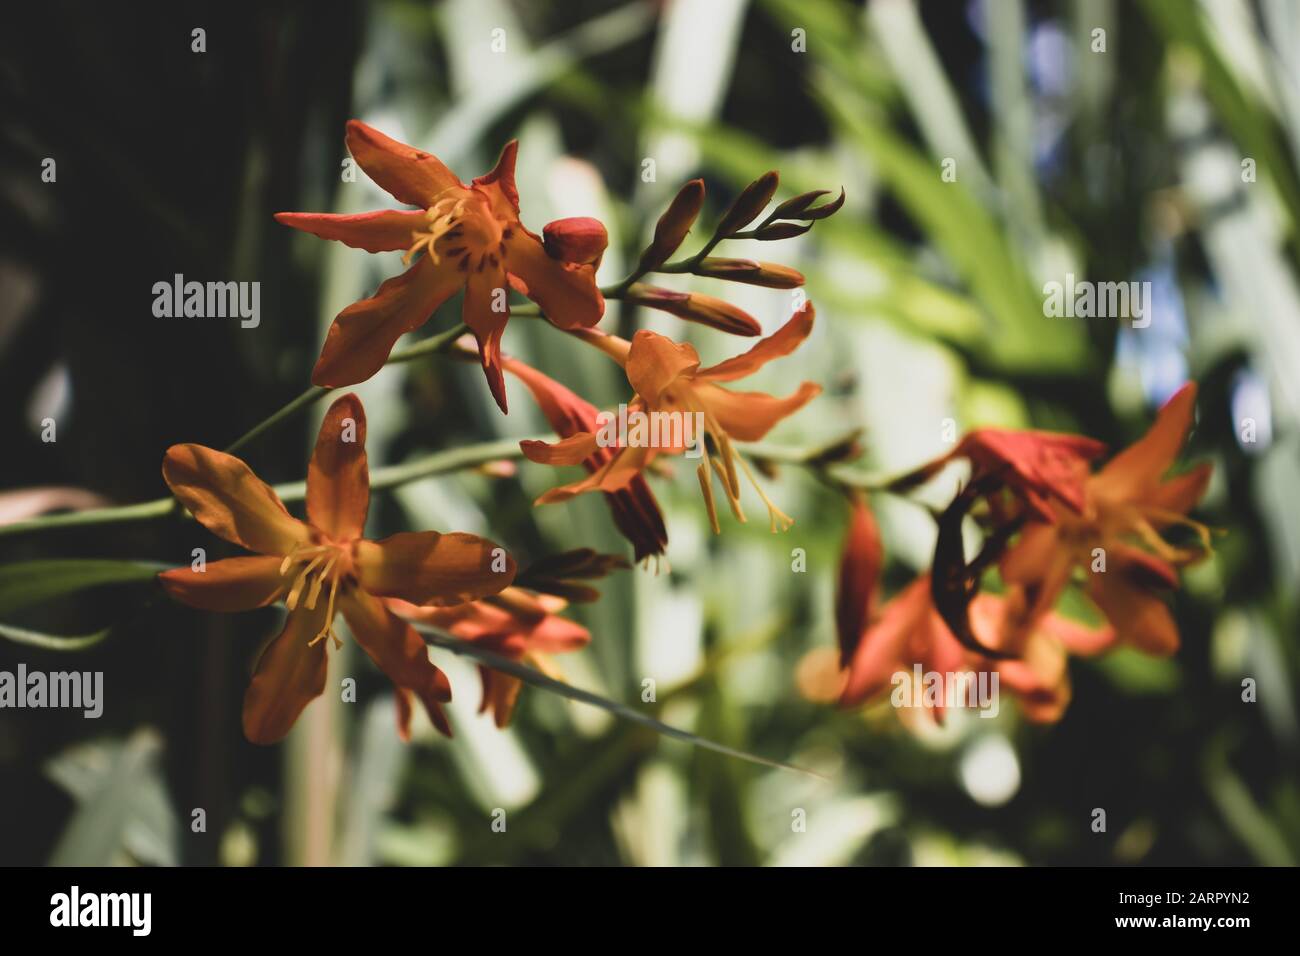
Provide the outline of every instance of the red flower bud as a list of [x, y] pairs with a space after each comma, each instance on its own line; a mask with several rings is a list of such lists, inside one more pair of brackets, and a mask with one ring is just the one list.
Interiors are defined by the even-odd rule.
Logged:
[[552, 258], [571, 263], [599, 265], [600, 260], [608, 244], [608, 234], [601, 221], [588, 217], [571, 217], [554, 221], [545, 226], [543, 232], [545, 250]]
[[651, 271], [664, 264], [683, 242], [699, 213], [705, 196], [705, 188], [702, 179], [695, 179], [683, 186], [656, 225], [653, 241], [642, 254], [639, 269], [643, 272]]
[[771, 200], [779, 184], [779, 177], [777, 171], [769, 171], [744, 189], [724, 215], [715, 232], [718, 237], [730, 237], [751, 223], [758, 216]]
[[709, 257], [703, 260], [695, 270], [696, 275], [777, 289], [789, 289], [802, 286], [805, 280], [803, 275], [796, 270], [777, 264], [744, 259]]
[[761, 334], [761, 326], [751, 315], [721, 299], [695, 293], [684, 293], [635, 283], [628, 291], [626, 301], [664, 311], [685, 319], [733, 334], [745, 336], [756, 336]]

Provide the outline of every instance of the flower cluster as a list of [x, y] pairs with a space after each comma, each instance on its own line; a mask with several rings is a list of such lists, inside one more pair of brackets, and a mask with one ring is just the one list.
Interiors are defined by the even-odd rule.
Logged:
[[[1177, 627], [1160, 593], [1178, 587], [1177, 569], [1203, 558], [1210, 552], [1210, 531], [1187, 516], [1206, 490], [1211, 466], [1204, 464], [1168, 478], [1193, 422], [1196, 387], [1189, 382], [1166, 403], [1145, 436], [1092, 473], [1090, 462], [1104, 454], [1104, 446], [1084, 437], [1041, 432], [986, 429], [971, 432], [951, 452], [890, 484], [896, 491], [928, 480], [955, 459], [969, 462], [969, 482], [939, 518], [934, 566], [877, 610], [878, 580], [883, 560], [880, 539], [865, 498], [856, 497], [842, 559], [837, 612], [841, 664], [840, 701], [853, 707], [878, 696], [915, 665], [936, 673], [993, 672], [1016, 695], [1027, 718], [1040, 723], [1059, 720], [1070, 700], [1068, 657], [1095, 655], [1125, 644], [1150, 655], [1172, 655], [1179, 643]], [[1064, 591], [1076, 582], [1103, 622], [1090, 627], [1061, 615], [1055, 608]], [[961, 529], [973, 517], [983, 533], [983, 548], [968, 562]], [[1166, 535], [1179, 527], [1190, 533], [1191, 544], [1175, 545]], [[980, 590], [985, 576], [997, 578], [999, 592]]]
[[[603, 224], [591, 218], [559, 219], [536, 233], [523, 226], [515, 175], [518, 145], [509, 143], [492, 171], [465, 184], [436, 158], [353, 120], [346, 143], [359, 165], [405, 208], [347, 215], [280, 212], [280, 223], [372, 252], [401, 251], [406, 270], [336, 316], [311, 378], [327, 390], [362, 382], [388, 362], [395, 343], [459, 293], [465, 343], [453, 329], [442, 352], [479, 363], [494, 401], [507, 412], [506, 371], [523, 384], [557, 435], [555, 439], [521, 441], [519, 452], [532, 462], [586, 471], [540, 495], [538, 506], [599, 492], [638, 561], [657, 561], [669, 544], [663, 516], [647, 479], [674, 457], [693, 457], [709, 525], [720, 533], [716, 488], [737, 520], [744, 521], [741, 475], [749, 482], [776, 533], [794, 525], [757, 480], [773, 463], [751, 444], [820, 395], [820, 384], [804, 381], [782, 398], [732, 385], [799, 348], [812, 333], [816, 310], [799, 291], [791, 319], [766, 338], [754, 318], [721, 297], [657, 287], [651, 276], [683, 274], [786, 291], [803, 286], [804, 276], [784, 265], [712, 254], [727, 239], [770, 241], [800, 235], [841, 208], [845, 198], [814, 190], [780, 202], [764, 217], [780, 183], [774, 171], [753, 182], [723, 211], [712, 234], [693, 255], [673, 260], [703, 211], [706, 187], [694, 179], [677, 192], [626, 279], [602, 288], [595, 278], [609, 239]], [[1195, 385], [1188, 384], [1169, 401], [1146, 436], [1093, 472], [1107, 449], [1087, 437], [1031, 431], [976, 430], [945, 455], [874, 491], [903, 494], [960, 460], [970, 469], [966, 484], [939, 515], [933, 565], [881, 607], [878, 595], [884, 551], [864, 485], [836, 467], [860, 453], [855, 436], [795, 459], [848, 497], [849, 515], [835, 611], [840, 644], [836, 693], [845, 707], [873, 700], [912, 668], [955, 674], [995, 674], [1034, 722], [1059, 720], [1070, 699], [1069, 658], [1127, 645], [1161, 656], [1177, 649], [1178, 631], [1159, 592], [1178, 586], [1178, 569], [1209, 553], [1210, 531], [1186, 516], [1207, 488], [1208, 465], [1167, 478], [1194, 419]], [[201, 609], [244, 610], [282, 600], [289, 613], [283, 631], [264, 651], [246, 695], [243, 724], [248, 738], [263, 743], [283, 737], [308, 702], [323, 690], [336, 613], [397, 690], [399, 729], [406, 736], [416, 698], [439, 729], [450, 732], [442, 707], [452, 694], [447, 679], [430, 661], [418, 627], [434, 627], [481, 648], [482, 706], [504, 727], [521, 690], [517, 663], [554, 674], [549, 655], [586, 646], [591, 634], [561, 613], [569, 603], [598, 596], [582, 579], [599, 577], [625, 562], [583, 548], [543, 560], [520, 575], [505, 548], [467, 534], [403, 533], [375, 542], [363, 537], [369, 493], [363, 409], [347, 394], [329, 408], [307, 471], [305, 522], [290, 515], [273, 491], [235, 457], [195, 445], [175, 446], [166, 454], [163, 475], [177, 498], [209, 531], [256, 554], [161, 575], [170, 594]], [[528, 311], [619, 364], [630, 392], [619, 415], [698, 424], [643, 440], [622, 429], [611, 439], [608, 413], [502, 349], [514, 294], [533, 300]], [[627, 338], [597, 327], [612, 299], [757, 340], [748, 350], [707, 366], [694, 346], [642, 328]], [[1087, 626], [1060, 613], [1057, 600], [1076, 583], [1104, 622]], [[962, 528], [974, 522], [983, 537], [971, 559]]]
[[[400, 337], [424, 325], [451, 297], [462, 293], [461, 318], [496, 405], [508, 412], [505, 371], [522, 381], [559, 437], [555, 442], [524, 441], [520, 452], [536, 463], [583, 466], [588, 476], [547, 491], [538, 504], [600, 491], [638, 561], [661, 557], [668, 543], [663, 517], [645, 476], [652, 462], [687, 451], [681, 442], [653, 445], [597, 441], [598, 408], [549, 376], [503, 352], [512, 293], [529, 298], [549, 325], [605, 352], [625, 370], [634, 411], [700, 416], [703, 429], [699, 475], [710, 523], [720, 529], [713, 491], [715, 479], [735, 516], [744, 521], [739, 474], [746, 475], [769, 512], [773, 532], [794, 523], [767, 497], [735, 443], [753, 442], [814, 398], [821, 388], [807, 381], [786, 399], [724, 387], [797, 348], [812, 331], [814, 308], [804, 301], [786, 325], [742, 354], [704, 368], [695, 348], [643, 329], [627, 340], [597, 329], [609, 297], [743, 336], [760, 335], [755, 319], [719, 297], [661, 289], [644, 280], [653, 273], [682, 273], [776, 289], [795, 289], [804, 276], [779, 264], [711, 255], [727, 239], [777, 240], [806, 232], [841, 207], [845, 195], [824, 202], [825, 191], [812, 191], [782, 202], [756, 224], [778, 189], [778, 176], [770, 172], [742, 191], [722, 215], [711, 238], [695, 256], [670, 263], [703, 210], [703, 181], [687, 183], [661, 218], [632, 275], [608, 290], [598, 287], [595, 276], [609, 239], [602, 223], [590, 218], [559, 219], [535, 233], [522, 224], [515, 175], [517, 143], [508, 143], [492, 171], [465, 184], [437, 158], [353, 120], [347, 127], [347, 146], [360, 167], [398, 202], [410, 207], [348, 215], [284, 212], [275, 217], [285, 225], [373, 253], [400, 250], [405, 271], [384, 281], [374, 295], [347, 306], [332, 323], [311, 379], [325, 390], [361, 383], [382, 368]], [[432, 626], [497, 655], [554, 674], [548, 655], [578, 649], [591, 639], [586, 629], [559, 613], [573, 600], [592, 600], [597, 593], [577, 579], [603, 576], [622, 561], [583, 549], [547, 559], [520, 575], [507, 550], [474, 535], [408, 531], [375, 542], [364, 537], [369, 495], [364, 410], [355, 395], [344, 395], [327, 412], [306, 475], [306, 521], [292, 516], [279, 498], [237, 457], [197, 445], [177, 445], [167, 451], [162, 474], [177, 499], [208, 531], [255, 554], [162, 573], [162, 584], [177, 600], [204, 610], [241, 611], [282, 602], [288, 613], [282, 632], [265, 647], [246, 695], [243, 724], [248, 739], [262, 744], [280, 739], [325, 685], [328, 649], [341, 643], [333, 624], [341, 613], [355, 639], [396, 687], [399, 732], [407, 737], [415, 699], [438, 729], [451, 733], [442, 707], [452, 696], [448, 680], [431, 662], [417, 625]], [[484, 664], [482, 705], [504, 727], [521, 688], [518, 678]]]

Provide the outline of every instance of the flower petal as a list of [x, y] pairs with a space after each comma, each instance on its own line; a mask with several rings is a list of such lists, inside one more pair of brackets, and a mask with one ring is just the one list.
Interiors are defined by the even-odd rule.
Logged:
[[462, 319], [473, 333], [478, 344], [480, 359], [491, 393], [504, 414], [508, 412], [501, 356], [501, 339], [509, 318], [508, 287], [505, 272], [499, 267], [469, 274], [462, 311]]
[[490, 172], [474, 179], [472, 185], [489, 197], [495, 214], [504, 218], [517, 218], [519, 211], [519, 198], [515, 174], [518, 149], [518, 140], [511, 140], [504, 146], [496, 164]]
[[187, 566], [159, 573], [159, 580], [171, 597], [185, 604], [203, 610], [222, 611], [245, 611], [265, 606], [276, 600], [284, 589], [285, 583], [280, 571], [281, 557], [258, 555], [232, 558], [208, 563], [200, 573]]
[[424, 324], [433, 313], [461, 287], [465, 277], [450, 264], [436, 264], [425, 255], [405, 272], [383, 282], [373, 297], [352, 303], [337, 316], [329, 331], [319, 359], [312, 373], [312, 384], [328, 387], [340, 387], [359, 383], [374, 375], [385, 363], [397, 339]]
[[526, 458], [537, 463], [555, 465], [574, 465], [581, 464], [599, 449], [596, 435], [589, 432], [580, 432], [556, 442], [550, 443], [539, 440], [524, 440], [519, 443]]
[[1131, 501], [1148, 493], [1171, 467], [1182, 447], [1193, 420], [1197, 388], [1195, 382], [1187, 382], [1161, 408], [1154, 423], [1144, 436], [1111, 459], [1092, 480], [1092, 490], [1100, 497], [1110, 501]]
[[617, 492], [629, 486], [641, 473], [654, 456], [655, 449], [643, 447], [630, 447], [621, 449], [602, 466], [585, 478], [570, 484], [551, 489], [537, 499], [537, 504], [545, 504], [563, 501], [590, 491]]
[[369, 478], [366, 450], [366, 420], [363, 406], [356, 394], [346, 394], [332, 403], [323, 420], [309, 465], [306, 486], [306, 509], [309, 522], [335, 541], [344, 542], [359, 538], [363, 532], [369, 505]]
[[[451, 699], [451, 689], [447, 676], [430, 661], [426, 644], [410, 625], [389, 611], [379, 599], [359, 588], [350, 588], [340, 596], [339, 607], [355, 639], [373, 661], [397, 687], [399, 696], [405, 691], [415, 694], [425, 708], [432, 722], [446, 733], [450, 731], [440, 706]], [[406, 726], [398, 726], [404, 738], [409, 738], [409, 719]]]
[[849, 666], [849, 670], [840, 701], [841, 706], [848, 707], [864, 702], [888, 686], [903, 660], [907, 646], [913, 641], [915, 633], [924, 626], [933, 613], [928, 575], [921, 575], [886, 604], [880, 620], [867, 630], [858, 644]]
[[[1144, 503], [1170, 513], [1185, 514], [1193, 509], [1203, 496], [1212, 474], [1213, 466], [1207, 462], [1184, 473], [1161, 483], [1145, 497]], [[1157, 527], [1164, 523], [1157, 519], [1152, 521]]]
[[347, 125], [346, 141], [350, 152], [368, 176], [400, 202], [427, 209], [443, 191], [453, 188], [465, 188], [461, 182], [437, 157], [393, 139], [358, 120], [350, 120]]
[[520, 226], [515, 228], [506, 241], [506, 269], [516, 279], [519, 291], [538, 304], [550, 323], [562, 329], [587, 328], [596, 325], [604, 314], [604, 300], [596, 285], [594, 266], [561, 261], [550, 256], [537, 236]]
[[880, 534], [866, 495], [856, 491], [851, 502], [848, 528], [841, 554], [835, 608], [841, 667], [847, 667], [874, 613], [883, 558]]
[[729, 436], [740, 441], [756, 441], [761, 439], [779, 422], [797, 411], [822, 392], [821, 385], [805, 381], [794, 394], [781, 399], [761, 392], [733, 392], [712, 383], [696, 384], [693, 392]]
[[1120, 642], [1131, 644], [1141, 651], [1156, 656], [1168, 656], [1177, 650], [1179, 643], [1177, 627], [1168, 608], [1160, 598], [1113, 568], [1110, 572], [1091, 575], [1088, 587], [1088, 594], [1110, 621]]
[[315, 611], [301, 607], [289, 613], [282, 632], [270, 642], [258, 661], [255, 674], [245, 694], [243, 709], [243, 726], [246, 737], [253, 743], [268, 744], [278, 741], [286, 735], [304, 708], [324, 690], [327, 670], [326, 641], [320, 641], [314, 646], [308, 645], [326, 624], [325, 606], [323, 601]]
[[750, 375], [772, 360], [790, 354], [810, 335], [816, 313], [811, 302], [807, 302], [779, 329], [770, 336], [762, 339], [746, 352], [700, 371], [697, 377], [714, 381], [730, 381]]
[[699, 368], [700, 358], [694, 347], [688, 343], [677, 343], [662, 335], [644, 329], [634, 333], [626, 364], [627, 377], [635, 392], [653, 407], [658, 403], [662, 392], [684, 375], [692, 375]]
[[226, 540], [262, 554], [286, 554], [312, 537], [308, 526], [290, 515], [274, 491], [257, 477], [243, 461], [231, 455], [196, 444], [173, 445], [165, 454], [162, 470], [164, 479], [177, 498], [209, 531]]
[[313, 234], [324, 239], [341, 241], [349, 246], [375, 253], [408, 249], [412, 245], [414, 233], [424, 228], [426, 224], [425, 212], [417, 210], [382, 210], [346, 215], [291, 212], [275, 213], [276, 222]]
[[491, 541], [467, 533], [402, 532], [379, 541], [358, 541], [355, 547], [354, 561], [361, 586], [373, 595], [400, 598], [414, 604], [440, 606], [465, 602], [495, 594], [512, 583], [516, 570], [515, 562], [505, 551]]

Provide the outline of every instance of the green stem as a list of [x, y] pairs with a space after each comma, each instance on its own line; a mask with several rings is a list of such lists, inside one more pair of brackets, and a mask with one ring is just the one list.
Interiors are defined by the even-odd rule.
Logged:
[[[390, 489], [422, 478], [453, 472], [493, 461], [522, 458], [518, 437], [477, 444], [433, 453], [412, 461], [376, 469], [371, 472], [371, 491], [379, 491]], [[0, 526], [0, 537], [15, 536], [26, 532], [71, 527], [83, 527], [129, 523], [162, 518], [172, 514], [181, 514], [191, 517], [179, 507], [172, 497], [132, 505], [61, 514]], [[305, 499], [305, 481], [274, 485], [273, 489], [283, 502], [295, 502]]]
[[[240, 437], [224, 449], [228, 453], [234, 453], [273, 427], [312, 405], [335, 389], [325, 386], [312, 386]], [[462, 322], [455, 327], [433, 336], [407, 349], [391, 354], [385, 365], [401, 364], [442, 352], [457, 339], [468, 331], [468, 327]]]
[[648, 727], [660, 734], [751, 763], [825, 779], [821, 774], [787, 763], [760, 756], [707, 739], [667, 724], [635, 708], [554, 679], [531, 667], [496, 653], [476, 643], [458, 638], [442, 630], [417, 623], [414, 628], [428, 644], [471, 658], [523, 682], [569, 699], [602, 709], [622, 719]]

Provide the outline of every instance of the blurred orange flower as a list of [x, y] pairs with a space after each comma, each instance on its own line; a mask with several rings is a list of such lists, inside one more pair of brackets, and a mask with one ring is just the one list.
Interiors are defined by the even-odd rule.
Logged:
[[[482, 646], [512, 660], [526, 663], [558, 680], [561, 676], [550, 662], [549, 655], [581, 649], [590, 642], [590, 634], [586, 628], [559, 614], [568, 604], [563, 598], [510, 586], [493, 597], [453, 607], [419, 607], [397, 599], [387, 601], [392, 610], [405, 619], [442, 628], [459, 638]], [[504, 728], [509, 724], [523, 683], [517, 678], [480, 663], [479, 670], [483, 692], [480, 712], [492, 711], [497, 727]]]
[[[879, 619], [865, 631], [847, 668], [840, 703], [846, 707], [856, 706], [889, 690], [902, 679], [911, 679], [915, 665], [925, 672], [946, 675], [987, 672], [998, 674], [999, 684], [1014, 693], [1026, 718], [1035, 722], [1057, 722], [1070, 701], [1068, 654], [1092, 655], [1112, 645], [1115, 635], [1109, 628], [1092, 629], [1052, 612], [1042, 616], [1016, 647], [1006, 645], [1003, 623], [1014, 597], [983, 593], [973, 599], [970, 611], [971, 627], [979, 641], [992, 649], [1015, 654], [1016, 658], [994, 659], [969, 651], [958, 642], [933, 605], [929, 575], [921, 575], [886, 604]], [[936, 721], [944, 720], [946, 702], [941, 699], [930, 708]]]
[[[1024, 590], [1027, 600], [1023, 615], [1008, 626], [1022, 628], [1055, 604], [1076, 566], [1089, 569], [1085, 590], [1115, 628], [1119, 639], [1153, 655], [1169, 655], [1178, 648], [1179, 636], [1171, 612], [1153, 589], [1177, 587], [1177, 568], [1204, 558], [1210, 551], [1210, 530], [1185, 516], [1204, 494], [1212, 468], [1204, 463], [1177, 477], [1164, 479], [1181, 450], [1192, 423], [1197, 389], [1195, 383], [1187, 383], [1162, 407], [1147, 435], [1120, 453], [1086, 481], [1081, 512], [1055, 507], [1053, 524], [1031, 522], [1001, 560], [1003, 580]], [[1173, 547], [1160, 532], [1175, 525], [1190, 528], [1200, 540], [1198, 548]]]
[[244, 611], [283, 599], [289, 613], [282, 632], [263, 650], [244, 700], [243, 725], [247, 738], [256, 743], [270, 743], [284, 737], [307, 704], [323, 692], [326, 676], [326, 637], [342, 646], [333, 628], [336, 611], [342, 613], [358, 643], [397, 687], [399, 731], [408, 736], [412, 694], [419, 698], [436, 727], [451, 733], [440, 706], [452, 696], [446, 676], [430, 662], [424, 640], [383, 605], [382, 598], [397, 597], [415, 604], [456, 605], [497, 593], [512, 582], [516, 567], [507, 554], [489, 541], [470, 534], [400, 533], [376, 542], [362, 538], [369, 502], [369, 474], [365, 450], [366, 420], [360, 400], [351, 393], [336, 400], [325, 415], [309, 465], [306, 486], [306, 522], [291, 516], [273, 489], [261, 481], [241, 459], [203, 446], [185, 443], [167, 449], [162, 476], [178, 500], [212, 533], [257, 554], [160, 573], [161, 584], [179, 601], [204, 610]]
[[[423, 325], [436, 309], [462, 288], [466, 291], [461, 318], [475, 335], [488, 384], [503, 413], [508, 408], [500, 360], [501, 338], [509, 317], [508, 286], [536, 301], [552, 324], [565, 329], [594, 326], [604, 313], [604, 301], [596, 285], [593, 265], [551, 257], [538, 236], [521, 225], [515, 175], [517, 142], [507, 143], [494, 170], [466, 186], [437, 157], [392, 139], [355, 119], [347, 124], [347, 144], [356, 161], [374, 181], [402, 203], [421, 207], [417, 210], [387, 210], [348, 215], [283, 212], [274, 217], [283, 224], [372, 252], [405, 250], [404, 263], [423, 253], [405, 273], [385, 281], [373, 297], [353, 303], [341, 312], [332, 325], [311, 379], [317, 386], [340, 387], [366, 380], [382, 367], [398, 337]], [[580, 220], [587, 225], [584, 251], [599, 259], [592, 220]], [[573, 233], [573, 227], [557, 227], [562, 235]]]

